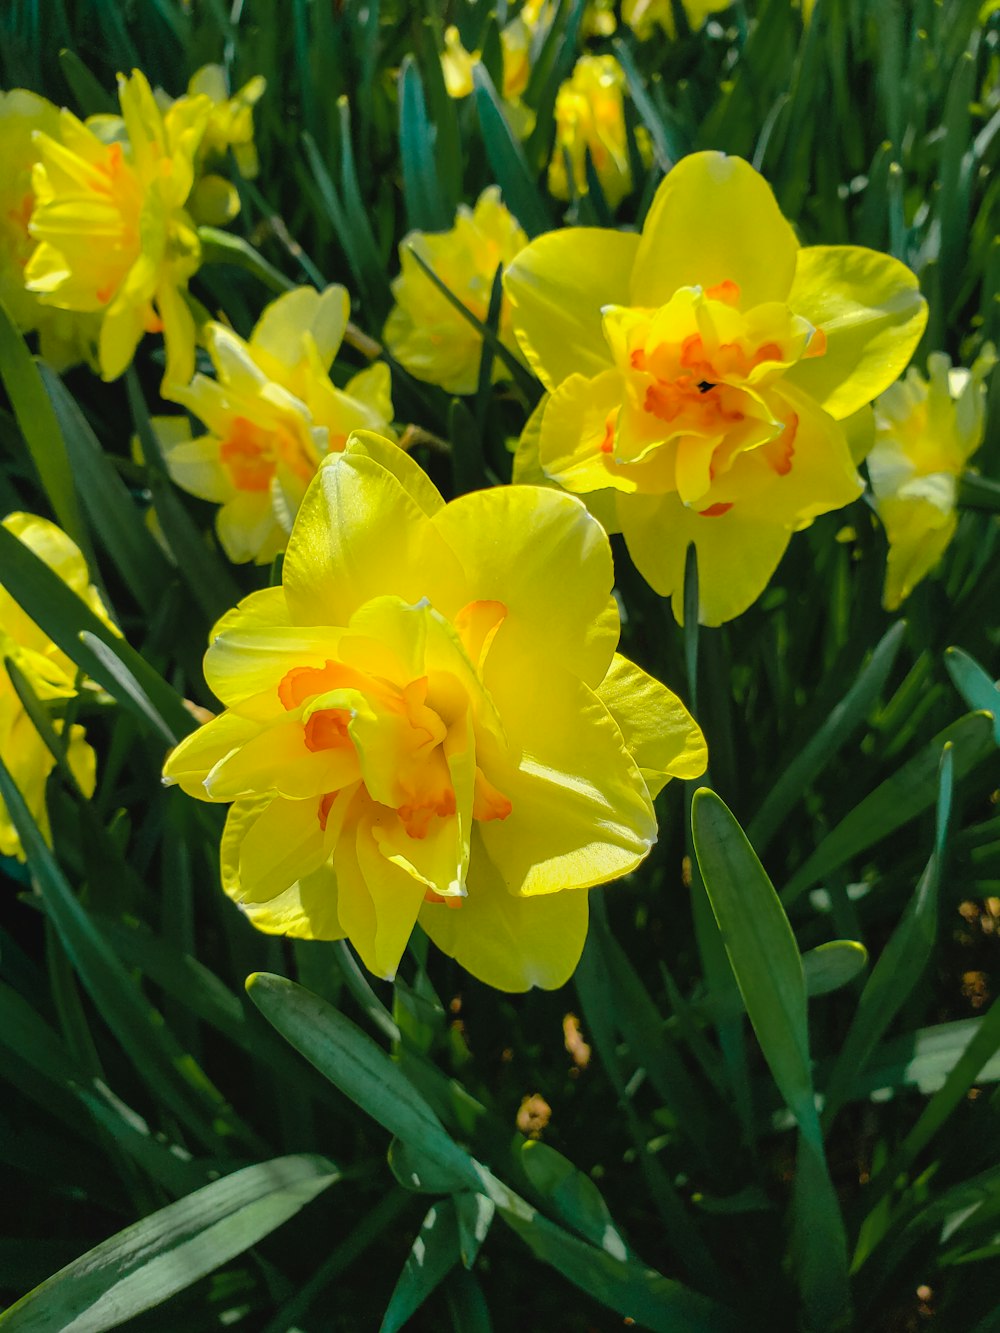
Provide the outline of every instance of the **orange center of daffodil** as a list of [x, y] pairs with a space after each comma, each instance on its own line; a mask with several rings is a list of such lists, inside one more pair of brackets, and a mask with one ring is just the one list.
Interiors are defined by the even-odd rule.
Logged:
[[[357, 800], [385, 807], [384, 816], [376, 814], [376, 824], [395, 813], [407, 838], [423, 842], [456, 816], [457, 803], [451, 761], [468, 743], [467, 719], [478, 707], [468, 696], [479, 691], [472, 675], [462, 681], [453, 669], [433, 665], [423, 674], [407, 680], [390, 658], [369, 654], [370, 642], [353, 638], [345, 645], [352, 662], [327, 659], [322, 666], [296, 666], [285, 672], [276, 688], [283, 709], [299, 717], [306, 751], [329, 760], [325, 773], [330, 786], [318, 799], [315, 816], [324, 833], [334, 815], [347, 818], [347, 808]], [[455, 618], [455, 629], [470, 665], [479, 668], [508, 610], [500, 601], [470, 602]], [[471, 818], [483, 822], [506, 819], [511, 812], [512, 802], [474, 765]], [[444, 901], [440, 894], [434, 894], [427, 901]], [[366, 770], [364, 759], [377, 761]]]
[[237, 416], [232, 419], [227, 438], [221, 443], [219, 457], [233, 484], [240, 491], [259, 492], [268, 491], [280, 461], [307, 483], [315, 471], [315, 462], [309, 459], [299, 441], [288, 431], [279, 426], [268, 428], [259, 425], [245, 417]]
[[825, 354], [825, 335], [778, 301], [742, 311], [740, 286], [728, 279], [708, 289], [682, 286], [660, 310], [612, 306], [604, 309], [604, 331], [616, 365], [625, 377], [625, 397], [620, 411], [608, 415], [600, 448], [617, 467], [635, 468], [641, 490], [676, 490], [682, 501], [707, 517], [728, 512], [733, 502], [704, 503], [716, 478], [729, 471], [738, 457], [753, 450], [776, 475], [787, 475], [793, 464], [798, 416], [773, 400], [770, 392], [786, 371], [802, 359]]

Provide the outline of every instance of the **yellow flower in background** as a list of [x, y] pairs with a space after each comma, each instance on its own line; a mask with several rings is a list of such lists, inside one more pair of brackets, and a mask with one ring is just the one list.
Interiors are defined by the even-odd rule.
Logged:
[[[588, 193], [586, 162], [588, 152], [609, 208], [614, 209], [634, 187], [629, 157], [624, 112], [625, 73], [614, 56], [582, 56], [576, 63], [571, 78], [562, 84], [557, 94], [555, 109], [556, 130], [553, 151], [548, 170], [548, 188], [554, 197], [565, 200]], [[648, 154], [648, 139], [643, 132], [637, 132], [637, 144], [644, 155]], [[567, 156], [572, 174], [572, 192], [567, 172]]]
[[[522, 139], [531, 133], [535, 120], [534, 112], [520, 101], [530, 79], [532, 52], [538, 40], [543, 40], [556, 15], [556, 7], [548, 0], [530, 0], [500, 31], [502, 58], [502, 82], [498, 91], [505, 102], [508, 120], [514, 132]], [[472, 94], [474, 87], [473, 69], [481, 58], [480, 50], [468, 51], [463, 44], [459, 30], [454, 24], [445, 29], [441, 63], [446, 89], [450, 97], [460, 99]]]
[[165, 385], [164, 396], [184, 406], [205, 425], [207, 432], [193, 439], [187, 418], [155, 417], [154, 423], [173, 481], [193, 494], [222, 506], [216, 518], [220, 542], [231, 560], [267, 562], [284, 549], [297, 510], [323, 456], [343, 448], [350, 433], [358, 428], [387, 432], [393, 415], [389, 367], [379, 362], [356, 374], [342, 390], [333, 385], [328, 374], [342, 341], [351, 305], [345, 288], [333, 284], [322, 293], [308, 287], [296, 288], [267, 306], [247, 343], [222, 324], [209, 323], [202, 334], [218, 378], [197, 374], [189, 386]]
[[41, 356], [60, 371], [84, 359], [96, 364], [97, 317], [54, 309], [41, 303], [38, 294], [25, 288], [25, 268], [36, 244], [28, 229], [35, 202], [31, 175], [40, 155], [33, 136], [36, 130], [58, 138], [60, 119], [59, 110], [47, 100], [27, 90], [17, 89], [0, 94], [0, 199], [0, 298], [23, 334], [38, 331]]
[[[482, 322], [486, 322], [497, 267], [508, 265], [528, 241], [524, 231], [502, 203], [499, 189], [495, 185], [484, 190], [473, 210], [460, 205], [453, 229], [442, 233], [410, 232], [399, 246], [401, 273], [391, 284], [395, 304], [386, 321], [383, 339], [390, 354], [416, 378], [440, 385], [452, 394], [472, 394], [477, 387], [483, 342], [475, 329], [432, 282], [411, 252], [411, 247], [461, 302]], [[511, 328], [509, 303], [503, 299], [498, 329], [501, 343], [516, 353], [519, 346]], [[499, 359], [494, 359], [493, 380], [503, 378], [507, 372]]]
[[254, 179], [260, 169], [254, 137], [253, 109], [266, 90], [266, 80], [258, 74], [249, 80], [235, 93], [230, 96], [224, 67], [217, 64], [209, 64], [200, 68], [188, 83], [187, 98], [208, 97], [212, 105], [199, 149], [199, 157], [223, 156], [231, 149], [240, 175], [246, 179]]
[[32, 173], [36, 201], [28, 229], [39, 243], [27, 263], [24, 280], [43, 304], [69, 311], [99, 314], [98, 360], [103, 378], [116, 379], [128, 365], [144, 332], [164, 332], [168, 380], [187, 382], [194, 370], [195, 326], [183, 293], [200, 260], [200, 246], [192, 218], [184, 208], [194, 180], [194, 161], [212, 106], [207, 96], [189, 99], [173, 108], [168, 122], [158, 107], [144, 75], [136, 70], [129, 79], [119, 78], [119, 95], [127, 139], [107, 142], [65, 108], [60, 114], [58, 138], [40, 131], [35, 138], [40, 160]]
[[283, 586], [250, 595], [215, 627], [205, 661], [206, 679], [227, 710], [182, 742], [168, 757], [164, 777], [199, 799], [232, 803], [222, 844], [222, 885], [260, 930], [306, 938], [350, 938], [369, 970], [391, 978], [417, 920], [440, 947], [482, 980], [506, 990], [560, 986], [573, 972], [587, 932], [587, 889], [628, 872], [641, 862], [657, 837], [652, 798], [671, 776], [694, 777], [705, 769], [702, 733], [674, 694], [615, 652], [619, 634], [610, 546], [601, 527], [575, 498], [539, 487], [505, 487], [467, 494], [447, 505], [414, 461], [390, 442], [364, 432], [323, 464], [303, 503], [283, 563]]
[[[673, 11], [672, 0], [623, 0], [622, 11], [623, 22], [632, 29], [638, 39], [643, 41], [653, 36], [657, 29], [661, 29], [672, 39], [676, 37], [676, 27]], [[730, 8], [733, 0], [681, 0], [691, 29], [695, 31], [701, 28], [710, 15]]]
[[953, 368], [949, 356], [933, 352], [928, 358], [928, 379], [912, 366], [905, 379], [892, 386], [875, 402], [875, 442], [866, 462], [876, 508], [886, 530], [889, 548], [883, 603], [887, 610], [895, 610], [938, 562], [956, 532], [958, 482], [970, 458], [982, 443], [985, 429], [986, 379], [996, 363], [994, 348], [987, 344], [971, 369]]
[[[50, 704], [71, 699], [78, 694], [77, 667], [43, 632], [0, 584], [0, 660], [12, 659], [40, 700]], [[31, 813], [48, 842], [51, 836], [45, 801], [46, 781], [56, 762], [24, 709], [7, 670], [0, 665], [0, 756], [22, 794]], [[41, 558], [88, 606], [108, 627], [113, 628], [97, 591], [90, 583], [86, 563], [79, 549], [65, 533], [50, 521], [25, 513], [12, 513], [3, 520], [3, 526]], [[92, 795], [95, 783], [95, 755], [84, 739], [84, 727], [75, 724], [70, 727], [66, 759], [85, 795]], [[0, 854], [24, 859], [23, 849], [4, 802], [0, 801]], [[55, 732], [63, 733], [64, 720], [53, 718]]]
[[524, 431], [515, 461], [515, 480], [548, 481], [582, 495], [611, 530], [621, 530], [638, 570], [659, 594], [672, 597], [674, 615], [682, 619], [685, 557], [690, 542], [697, 547], [701, 622], [714, 626], [745, 611], [764, 590], [795, 530], [858, 497], [862, 488], [843, 425], [889, 385], [907, 364], [927, 320], [915, 276], [897, 260], [859, 246], [800, 247], [764, 179], [741, 159], [706, 151], [683, 159], [659, 186], [641, 235], [594, 228], [570, 228], [537, 238], [515, 260], [504, 278], [521, 347], [549, 392]]

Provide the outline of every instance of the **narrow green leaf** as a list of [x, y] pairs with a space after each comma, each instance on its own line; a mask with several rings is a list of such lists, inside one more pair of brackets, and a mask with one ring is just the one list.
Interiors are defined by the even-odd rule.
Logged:
[[161, 1015], [144, 998], [72, 892], [4, 764], [0, 760], [0, 793], [17, 831], [49, 916], [71, 961], [101, 1015], [159, 1099], [177, 1115], [205, 1145], [217, 1151], [220, 1133], [257, 1143], [236, 1121], [225, 1100], [189, 1054], [184, 1051], [166, 1028]]
[[341, 160], [341, 197], [347, 237], [341, 236], [342, 245], [348, 238], [352, 252], [348, 257], [352, 268], [359, 276], [360, 284], [372, 308], [368, 315], [371, 323], [381, 325], [392, 301], [386, 266], [379, 253], [371, 223], [372, 210], [364, 205], [358, 180], [353, 149], [350, 107], [347, 96], [337, 99], [340, 124]]
[[803, 797], [808, 789], [863, 722], [875, 705], [890, 674], [906, 632], [905, 621], [899, 621], [887, 631], [843, 698], [831, 711], [823, 723], [769, 791], [759, 810], [748, 825], [748, 836], [759, 854], [763, 854], [785, 819]]
[[458, 1223], [460, 1253], [463, 1267], [468, 1270], [472, 1269], [479, 1251], [490, 1229], [496, 1210], [493, 1200], [481, 1193], [461, 1192], [453, 1196]]
[[[170, 745], [195, 728], [195, 723], [175, 691], [125, 641], [112, 633], [83, 602], [36, 554], [0, 525], [0, 582], [21, 607], [77, 666], [107, 689], [120, 702], [148, 723], [152, 722]], [[91, 645], [95, 640], [103, 646], [98, 657]], [[135, 685], [126, 682], [124, 671]]]
[[923, 975], [933, 949], [938, 927], [938, 893], [942, 863], [941, 850], [951, 802], [953, 778], [953, 750], [946, 746], [940, 764], [938, 802], [938, 832], [937, 844], [903, 916], [879, 958], [859, 999], [858, 1006], [825, 1091], [824, 1124], [829, 1127], [843, 1102], [847, 1088], [856, 1079], [894, 1018]]
[[270, 290], [279, 295], [294, 288], [296, 283], [266, 261], [250, 243], [238, 235], [203, 225], [198, 229], [202, 264], [228, 265], [240, 268], [254, 275]]
[[953, 745], [954, 776], [957, 781], [995, 751], [993, 715], [978, 712], [968, 714], [943, 730], [918, 754], [904, 765], [858, 805], [829, 833], [788, 882], [781, 895], [786, 908], [825, 876], [930, 808], [937, 796], [941, 752], [947, 743]]
[[59, 62], [66, 82], [75, 99], [82, 118], [99, 114], [118, 114], [118, 107], [115, 99], [99, 81], [75, 51], [64, 49], [59, 52]]
[[452, 225], [453, 221], [442, 196], [438, 180], [435, 156], [435, 131], [428, 118], [420, 72], [412, 55], [407, 55], [402, 62], [399, 78], [399, 139], [404, 199], [409, 230], [444, 231]]
[[81, 549], [93, 569], [93, 559], [73, 483], [73, 475], [57, 418], [42, 381], [38, 367], [7, 309], [0, 300], [0, 375], [35, 468], [59, 524]]
[[521, 147], [506, 121], [492, 81], [484, 66], [480, 63], [474, 67], [475, 96], [487, 157], [506, 204], [530, 238], [552, 229], [552, 220]]
[[44, 362], [39, 364], [42, 380], [55, 412], [82, 504], [97, 540], [107, 552], [140, 607], [149, 612], [161, 602], [171, 577], [169, 567], [119, 474], [104, 451], [78, 406], [57, 375]]
[[808, 996], [817, 996], [829, 993], [849, 984], [865, 969], [868, 957], [867, 951], [861, 943], [850, 940], [837, 940], [827, 942], [808, 951], [802, 955], [802, 966]]
[[994, 734], [996, 742], [1000, 746], [1000, 687], [973, 658], [957, 647], [950, 647], [945, 650], [944, 660], [946, 668], [957, 690], [970, 708], [991, 713], [994, 718]]
[[564, 1156], [544, 1143], [528, 1140], [522, 1146], [520, 1156], [521, 1164], [531, 1184], [558, 1218], [595, 1246], [624, 1261], [629, 1255], [628, 1246], [612, 1218], [604, 1198], [593, 1181]]
[[397, 1333], [460, 1260], [459, 1234], [455, 1205], [448, 1199], [434, 1204], [426, 1215], [392, 1294], [379, 1333]]
[[692, 801], [692, 825], [696, 855], [705, 885], [746, 1009], [771, 1072], [785, 1101], [807, 1135], [818, 1136], [808, 1045], [806, 991], [800, 954], [788, 920], [768, 878], [740, 826], [720, 798], [707, 787], [697, 790]]
[[320, 998], [291, 981], [272, 974], [256, 973], [247, 980], [247, 993], [268, 1020], [315, 1067], [370, 1116], [403, 1141], [420, 1147], [439, 1167], [453, 1172], [474, 1189], [479, 1181], [468, 1154], [452, 1140], [431, 1108], [391, 1059], [353, 1023]]
[[219, 1179], [118, 1233], [52, 1276], [0, 1316], [0, 1327], [7, 1333], [99, 1333], [160, 1304], [260, 1241], [340, 1178], [338, 1169], [326, 1158], [301, 1154], [258, 1163]]

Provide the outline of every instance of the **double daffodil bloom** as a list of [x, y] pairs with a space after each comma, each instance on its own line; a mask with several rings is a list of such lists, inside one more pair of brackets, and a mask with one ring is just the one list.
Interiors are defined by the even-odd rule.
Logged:
[[164, 776], [201, 800], [232, 802], [221, 847], [223, 887], [259, 929], [306, 938], [350, 938], [369, 970], [391, 978], [417, 920], [439, 946], [485, 982], [507, 990], [559, 986], [572, 974], [587, 932], [587, 889], [635, 869], [656, 839], [653, 797], [671, 776], [694, 777], [705, 769], [702, 733], [673, 693], [615, 652], [619, 634], [610, 546], [602, 529], [577, 499], [542, 487], [506, 487], [467, 494], [447, 505], [410, 456], [379, 436], [361, 432], [323, 464], [303, 503], [283, 562], [283, 586], [252, 594], [215, 627], [205, 661], [206, 679], [227, 710], [181, 743], [168, 758]]
[[[41, 702], [55, 706], [78, 695], [77, 668], [0, 584], [0, 659], [13, 661]], [[6, 669], [0, 663], [0, 756], [25, 800], [29, 810], [47, 841], [52, 841], [45, 799], [46, 781], [56, 762], [28, 715]], [[90, 584], [86, 563], [79, 549], [65, 533], [50, 521], [26, 513], [12, 513], [3, 520], [3, 526], [34, 552], [74, 591], [103, 622], [113, 628], [97, 591]], [[68, 732], [67, 761], [84, 795], [91, 796], [95, 785], [95, 754], [84, 738], [84, 727], [73, 723]], [[4, 803], [0, 800], [0, 854], [25, 860], [21, 843]], [[56, 716], [52, 724], [57, 733], [63, 732], [64, 721]]]
[[194, 181], [194, 161], [213, 107], [207, 95], [185, 99], [165, 119], [142, 72], [135, 71], [129, 79], [119, 77], [119, 94], [126, 139], [107, 141], [67, 110], [60, 111], [58, 137], [39, 131], [34, 138], [40, 156], [33, 173], [35, 204], [29, 223], [30, 235], [39, 242], [25, 268], [25, 284], [46, 306], [99, 315], [98, 358], [103, 378], [113, 380], [125, 371], [144, 332], [163, 332], [167, 356], [167, 380], [186, 382], [194, 371], [195, 325], [183, 294], [200, 261], [200, 245], [194, 224], [185, 206]]
[[340, 347], [351, 308], [345, 288], [333, 284], [322, 293], [302, 286], [268, 304], [247, 343], [222, 324], [209, 323], [202, 334], [218, 379], [198, 374], [188, 386], [166, 385], [163, 396], [182, 405], [204, 423], [207, 432], [193, 439], [187, 418], [160, 417], [153, 420], [172, 480], [193, 494], [222, 506], [215, 522], [220, 541], [230, 560], [268, 562], [285, 547], [300, 502], [322, 459], [329, 452], [342, 450], [350, 433], [358, 428], [387, 432], [393, 414], [389, 368], [380, 362], [358, 373], [340, 390], [329, 380], [330, 367]]
[[[454, 307], [423, 270], [411, 250], [416, 252], [456, 297], [484, 324], [487, 318], [497, 267], [508, 265], [528, 240], [523, 230], [501, 201], [499, 189], [493, 185], [483, 192], [473, 210], [460, 205], [454, 228], [442, 233], [410, 232], [399, 246], [401, 274], [391, 282], [395, 304], [385, 324], [383, 339], [391, 355], [417, 378], [440, 385], [452, 394], [472, 394], [477, 388], [483, 341], [471, 323]], [[513, 352], [519, 350], [511, 326], [509, 301], [502, 301], [498, 331], [501, 342]], [[498, 358], [493, 365], [494, 381], [508, 373]]]
[[38, 294], [25, 288], [25, 269], [36, 244], [28, 229], [35, 203], [31, 177], [40, 154], [34, 139], [35, 130], [58, 138], [60, 121], [59, 109], [45, 99], [22, 88], [0, 94], [0, 160], [4, 165], [0, 178], [0, 298], [22, 333], [38, 332], [41, 355], [59, 371], [85, 359], [94, 363], [98, 326], [97, 316], [59, 310], [42, 304]]
[[928, 379], [912, 366], [904, 379], [881, 395], [875, 405], [875, 445], [866, 460], [875, 504], [890, 544], [883, 600], [886, 610], [895, 610], [940, 559], [954, 535], [958, 520], [956, 509], [958, 482], [969, 460], [982, 443], [985, 429], [986, 379], [997, 362], [993, 347], [988, 344], [970, 369], [953, 367], [945, 353], [932, 353], [928, 358]]
[[620, 530], [638, 569], [682, 619], [685, 552], [692, 541], [697, 548], [701, 622], [714, 626], [743, 612], [763, 591], [795, 531], [855, 499], [862, 489], [843, 424], [889, 385], [908, 362], [927, 319], [915, 276], [899, 261], [858, 246], [800, 247], [765, 181], [743, 160], [708, 151], [683, 159], [668, 175], [654, 198], [641, 235], [584, 227], [545, 234], [522, 251], [504, 275], [515, 329], [527, 357], [549, 392], [527, 426], [515, 460], [515, 480], [550, 482], [582, 495], [610, 530]]
[[[548, 171], [548, 187], [554, 197], [565, 200], [588, 192], [586, 161], [588, 152], [608, 205], [614, 209], [633, 188], [624, 114], [625, 75], [618, 61], [611, 55], [581, 57], [576, 63], [571, 76], [558, 90], [555, 107], [555, 141]], [[644, 157], [649, 158], [649, 140], [644, 128], [637, 131], [637, 144]], [[572, 192], [567, 169], [567, 158], [572, 176]]]

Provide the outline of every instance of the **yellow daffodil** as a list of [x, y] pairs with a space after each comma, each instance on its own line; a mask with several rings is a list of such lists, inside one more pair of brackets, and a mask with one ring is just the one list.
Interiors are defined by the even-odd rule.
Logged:
[[194, 179], [194, 160], [213, 105], [207, 97], [190, 98], [165, 120], [142, 73], [136, 70], [129, 79], [119, 78], [119, 95], [127, 140], [106, 140], [64, 108], [60, 114], [58, 137], [40, 131], [35, 137], [39, 158], [33, 173], [35, 204], [28, 230], [39, 243], [27, 263], [24, 280], [43, 304], [70, 311], [99, 313], [98, 359], [103, 378], [111, 381], [125, 371], [144, 332], [164, 332], [168, 380], [187, 381], [194, 370], [195, 323], [184, 297], [188, 281], [199, 265], [200, 246], [193, 222], [185, 207]]
[[[486, 188], [473, 210], [463, 205], [458, 208], [454, 229], [441, 233], [410, 232], [399, 246], [401, 273], [391, 284], [395, 303], [386, 323], [383, 337], [390, 354], [415, 377], [440, 385], [453, 394], [472, 394], [477, 388], [483, 341], [474, 328], [425, 274], [410, 249], [414, 250], [450, 290], [482, 323], [486, 321], [497, 268], [508, 264], [527, 242], [525, 233], [501, 201], [498, 187]], [[516, 353], [518, 344], [511, 328], [509, 302], [502, 301], [498, 333], [502, 343]], [[492, 367], [495, 381], [507, 373], [498, 358]]]
[[303, 502], [283, 563], [283, 586], [252, 594], [216, 625], [205, 661], [206, 678], [226, 709], [169, 755], [164, 776], [201, 800], [232, 803], [222, 844], [222, 885], [259, 929], [306, 938], [350, 938], [369, 970], [391, 978], [417, 920], [440, 947], [481, 979], [508, 991], [563, 984], [579, 959], [587, 928], [587, 889], [634, 869], [657, 837], [652, 798], [671, 776], [694, 777], [707, 762], [702, 734], [674, 694], [615, 652], [619, 631], [610, 546], [600, 526], [574, 497], [537, 487], [506, 487], [467, 494], [447, 505], [411, 457], [379, 436], [362, 432], [322, 465]]
[[[672, 0], [623, 0], [622, 11], [623, 22], [632, 29], [638, 39], [643, 41], [653, 36], [657, 29], [664, 31], [671, 39], [677, 35], [673, 11]], [[682, 0], [683, 8], [692, 31], [700, 29], [710, 15], [730, 8], [733, 0]]]
[[612, 530], [621, 530], [638, 569], [657, 592], [672, 597], [675, 615], [681, 620], [686, 548], [697, 545], [701, 622], [714, 626], [743, 612], [763, 591], [796, 529], [858, 497], [862, 489], [842, 422], [866, 407], [904, 369], [927, 320], [914, 275], [898, 261], [859, 246], [800, 247], [765, 181], [743, 160], [706, 151], [683, 159], [668, 175], [654, 198], [641, 235], [585, 227], [553, 232], [534, 240], [516, 259], [504, 278], [518, 338], [549, 394], [528, 424], [515, 461], [515, 480], [547, 481], [581, 494]]
[[189, 386], [167, 385], [163, 395], [184, 406], [206, 426], [206, 432], [194, 439], [186, 418], [156, 418], [154, 424], [173, 480], [194, 495], [221, 505], [216, 528], [222, 545], [231, 560], [268, 562], [286, 545], [294, 516], [323, 455], [343, 448], [349, 434], [358, 428], [387, 431], [393, 414], [388, 366], [379, 362], [354, 376], [342, 390], [330, 381], [329, 370], [341, 344], [351, 305], [345, 288], [333, 284], [322, 293], [302, 286], [270, 303], [246, 343], [221, 323], [209, 323], [202, 334], [218, 378], [197, 374]]
[[[562, 84], [557, 94], [555, 109], [555, 141], [548, 171], [548, 187], [554, 197], [564, 200], [588, 193], [586, 158], [588, 153], [608, 204], [613, 210], [633, 188], [624, 114], [625, 74], [614, 56], [582, 56], [577, 62], [570, 79]], [[649, 142], [644, 131], [638, 131], [636, 140], [641, 153], [648, 158]], [[567, 171], [567, 158], [572, 175], [572, 192]]]
[[97, 318], [93, 315], [72, 313], [43, 305], [38, 295], [25, 287], [25, 269], [36, 244], [28, 229], [35, 202], [31, 175], [40, 155], [33, 136], [36, 130], [58, 138], [60, 121], [59, 110], [47, 100], [27, 90], [17, 89], [0, 94], [0, 199], [0, 298], [22, 333], [38, 332], [41, 355], [59, 371], [85, 359], [96, 365]]
[[969, 460], [982, 442], [985, 429], [986, 378], [997, 363], [993, 347], [988, 344], [971, 368], [954, 368], [945, 353], [932, 353], [928, 358], [928, 379], [912, 366], [906, 377], [883, 393], [875, 403], [875, 445], [866, 460], [875, 504], [890, 543], [883, 601], [887, 610], [895, 610], [940, 559], [957, 528], [956, 500], [959, 480]]
[[[78, 692], [76, 667], [0, 585], [0, 658], [12, 660], [41, 701], [54, 704], [73, 698]], [[0, 666], [0, 755], [46, 839], [51, 840], [45, 797], [46, 782], [55, 761], [24, 708], [6, 669]], [[54, 523], [26, 513], [12, 513], [3, 520], [3, 526], [34, 552], [110, 627], [110, 622], [97, 591], [90, 584], [86, 563], [78, 547]], [[85, 796], [92, 794], [95, 783], [95, 757], [92, 748], [85, 742], [83, 726], [72, 724], [68, 732], [67, 761]], [[0, 800], [0, 854], [25, 859], [20, 841], [4, 803]], [[63, 719], [53, 718], [53, 727], [59, 735], [64, 731]]]
[[200, 67], [188, 83], [187, 98], [209, 97], [211, 108], [199, 149], [200, 158], [222, 156], [231, 149], [241, 176], [247, 179], [255, 178], [260, 167], [254, 137], [253, 109], [266, 90], [266, 80], [260, 75], [254, 76], [230, 97], [224, 68], [216, 63]]
[[[537, 40], [541, 40], [555, 18], [556, 9], [550, 0], [531, 0], [501, 29], [502, 79], [499, 91], [504, 101], [508, 122], [519, 138], [526, 138], [534, 127], [535, 114], [521, 99], [528, 85], [531, 72], [531, 56]], [[447, 92], [452, 98], [459, 99], [469, 96], [474, 88], [473, 69], [481, 58], [481, 51], [468, 51], [463, 44], [457, 26], [451, 25], [445, 31], [441, 64]]]

